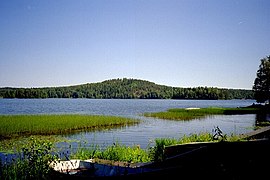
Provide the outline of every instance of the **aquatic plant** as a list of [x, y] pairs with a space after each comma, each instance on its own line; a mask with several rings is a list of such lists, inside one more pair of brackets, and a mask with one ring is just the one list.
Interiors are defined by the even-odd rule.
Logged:
[[124, 126], [136, 124], [141, 121], [133, 119], [122, 117], [111, 116], [95, 115], [85, 115], [65, 114], [63, 115], [0, 115], [0, 139], [11, 138], [23, 135], [47, 135], [64, 134], [71, 133], [77, 130], [86, 130], [106, 128], [110, 128], [120, 126]]
[[227, 108], [213, 107], [210, 107], [206, 108], [180, 108], [168, 109], [168, 110], [164, 112], [160, 112], [144, 113], [144, 116], [148, 117], [152, 117], [156, 118], [174, 120], [188, 120], [204, 118], [205, 116], [216, 115], [226, 115], [245, 114], [255, 114], [259, 112], [261, 110], [258, 108]]
[[99, 159], [103, 159], [115, 161], [120, 161], [132, 163], [143, 162], [148, 162], [151, 160], [148, 153], [148, 150], [144, 149], [141, 149], [139, 145], [127, 146], [117, 142], [112, 144], [114, 145], [108, 146], [103, 149], [99, 146], [83, 147], [78, 148], [78, 150], [69, 157], [74, 158], [76, 158], [84, 160], [87, 159], [92, 159], [96, 158]]

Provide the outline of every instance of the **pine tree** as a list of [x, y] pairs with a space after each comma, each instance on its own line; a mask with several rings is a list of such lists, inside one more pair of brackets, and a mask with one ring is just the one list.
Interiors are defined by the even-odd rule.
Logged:
[[261, 59], [261, 63], [257, 72], [257, 76], [254, 82], [254, 84], [253, 89], [255, 98], [258, 103], [263, 103], [267, 102], [270, 103], [270, 56], [264, 57], [266, 58]]

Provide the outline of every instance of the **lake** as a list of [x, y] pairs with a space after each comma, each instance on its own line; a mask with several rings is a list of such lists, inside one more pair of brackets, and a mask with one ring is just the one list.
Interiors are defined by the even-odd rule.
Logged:
[[135, 145], [139, 145], [143, 148], [153, 145], [154, 139], [157, 138], [179, 138], [185, 135], [189, 135], [195, 133], [208, 132], [212, 132], [217, 125], [225, 134], [241, 134], [253, 131], [253, 127], [255, 126], [256, 116], [255, 114], [243, 115], [218, 115], [196, 120], [184, 121], [162, 120], [163, 119], [147, 118], [142, 116], [143, 113], [148, 112], [152, 112], [165, 111], [171, 108], [187, 108], [194, 107], [198, 108], [209, 107], [241, 107], [248, 106], [255, 102], [255, 100], [177, 100], [145, 99], [0, 99], [0, 114], [88, 114], [121, 116], [140, 119], [141, 123], [133, 126], [111, 129], [105, 129], [100, 131], [80, 132], [68, 136], [66, 137], [72, 140], [77, 140], [84, 141], [91, 144], [107, 145], [111, 145], [116, 142], [130, 146]]

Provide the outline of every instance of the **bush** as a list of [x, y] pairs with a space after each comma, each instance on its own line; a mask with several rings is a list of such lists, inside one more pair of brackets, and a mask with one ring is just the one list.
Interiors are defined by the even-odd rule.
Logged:
[[50, 174], [53, 170], [49, 165], [49, 163], [55, 160], [56, 160], [57, 156], [52, 154], [52, 149], [53, 145], [50, 141], [40, 140], [33, 138], [32, 137], [31, 141], [22, 148], [21, 152], [18, 152], [18, 154], [19, 158], [14, 159], [13, 158], [11, 162], [5, 162], [0, 164], [1, 168], [0, 172], [0, 176], [5, 180], [9, 180], [20, 179], [24, 180], [33, 179], [50, 179]]

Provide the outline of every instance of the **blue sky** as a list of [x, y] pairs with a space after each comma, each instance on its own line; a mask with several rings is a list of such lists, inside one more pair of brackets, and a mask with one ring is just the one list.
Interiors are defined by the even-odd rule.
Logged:
[[260, 59], [270, 55], [270, 0], [264, 0], [42, 0], [0, 0], [0, 87], [50, 87], [99, 82], [110, 79], [119, 78], [133, 78], [147, 80], [159, 84], [178, 87], [195, 87], [202, 86], [213, 87], [251, 89], [260, 63]]

